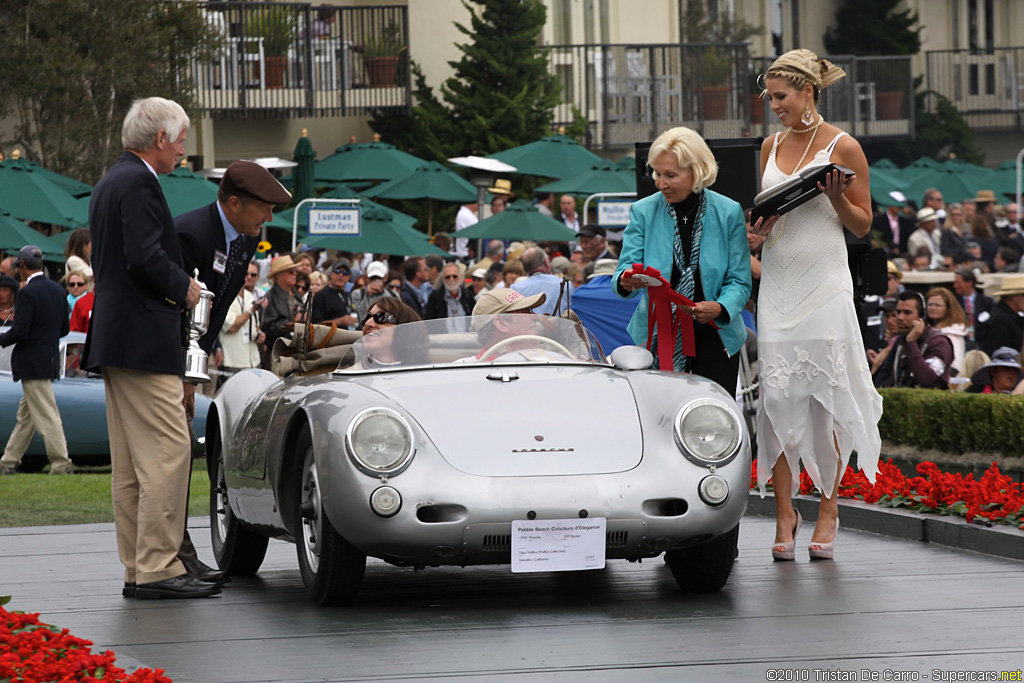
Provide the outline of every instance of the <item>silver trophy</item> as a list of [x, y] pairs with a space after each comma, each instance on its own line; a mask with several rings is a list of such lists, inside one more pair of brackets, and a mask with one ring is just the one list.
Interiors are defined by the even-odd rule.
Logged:
[[185, 381], [195, 384], [211, 382], [211, 378], [208, 374], [208, 354], [199, 347], [199, 339], [208, 332], [214, 295], [203, 282], [198, 280], [198, 270], [194, 270], [194, 276], [201, 288], [200, 299], [189, 315], [189, 342], [185, 357]]

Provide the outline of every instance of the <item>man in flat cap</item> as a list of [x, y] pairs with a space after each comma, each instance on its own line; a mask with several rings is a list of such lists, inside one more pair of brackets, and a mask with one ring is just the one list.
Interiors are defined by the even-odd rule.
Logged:
[[[211, 356], [232, 302], [240, 293], [250, 259], [254, 256], [263, 224], [271, 219], [274, 206], [289, 202], [292, 196], [269, 171], [254, 162], [238, 160], [229, 166], [221, 180], [216, 201], [177, 217], [174, 223], [180, 244], [186, 272], [199, 271], [198, 279], [214, 294], [207, 333], [199, 340], [199, 346]], [[199, 560], [186, 529], [179, 556], [189, 574], [202, 580], [217, 582], [226, 578], [224, 573], [212, 569]], [[194, 385], [185, 383], [186, 411], [191, 421], [194, 405]], [[256, 314], [253, 306], [242, 311], [236, 322], [243, 323]]]
[[51, 381], [58, 376], [62, 360], [59, 349], [59, 339], [69, 333], [68, 308], [63, 288], [42, 274], [43, 256], [39, 246], [27, 245], [20, 250], [14, 266], [27, 282], [18, 294], [17, 309], [11, 328], [0, 336], [0, 347], [15, 345], [11, 358], [11, 367], [14, 381], [22, 381], [22, 394], [17, 413], [17, 421], [0, 459], [0, 474], [13, 474], [28, 447], [35, 431], [39, 431], [43, 438], [47, 455], [51, 463], [51, 475], [71, 473], [72, 468]]

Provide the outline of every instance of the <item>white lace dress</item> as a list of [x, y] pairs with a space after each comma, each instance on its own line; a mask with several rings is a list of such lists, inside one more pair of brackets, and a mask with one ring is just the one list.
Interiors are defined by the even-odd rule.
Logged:
[[[877, 426], [882, 410], [882, 399], [873, 386], [856, 316], [844, 232], [831, 202], [823, 193], [790, 213], [775, 226], [762, 251], [762, 274], [758, 300], [758, 344], [761, 403], [757, 418], [758, 480], [762, 492], [780, 453], [784, 452], [792, 472], [796, 491], [801, 461], [818, 489], [828, 496], [834, 488], [837, 470], [833, 433], [838, 444], [844, 472], [852, 451], [857, 451], [859, 468], [874, 482], [881, 444]], [[776, 165], [777, 134], [764, 172], [763, 187], [767, 189], [789, 178]], [[808, 165], [827, 164], [841, 133]]]

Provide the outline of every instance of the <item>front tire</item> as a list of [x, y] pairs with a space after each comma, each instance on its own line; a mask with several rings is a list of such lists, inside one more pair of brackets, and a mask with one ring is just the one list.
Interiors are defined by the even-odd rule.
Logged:
[[213, 553], [219, 568], [232, 575], [247, 576], [255, 575], [263, 562], [268, 548], [269, 538], [255, 533], [242, 526], [233, 513], [228, 498], [221, 442], [218, 429], [214, 428], [210, 441], [208, 451], [212, 463], [210, 497], [211, 537]]
[[324, 511], [310, 431], [307, 424], [299, 435], [296, 446], [298, 473], [295, 479], [298, 490], [295, 499], [296, 508], [294, 517], [300, 525], [295, 534], [298, 560], [302, 580], [308, 594], [316, 604], [324, 606], [346, 605], [352, 603], [361, 587], [365, 572], [366, 556], [336, 532]]
[[732, 530], [721, 536], [705, 543], [695, 546], [666, 552], [666, 561], [681, 591], [692, 593], [717, 592], [727, 583], [737, 554], [739, 529], [738, 523]]

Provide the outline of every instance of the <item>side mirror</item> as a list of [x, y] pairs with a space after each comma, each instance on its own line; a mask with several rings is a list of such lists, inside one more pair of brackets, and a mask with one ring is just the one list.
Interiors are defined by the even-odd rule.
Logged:
[[652, 353], [645, 348], [638, 346], [628, 345], [616, 348], [611, 354], [609, 358], [614, 367], [621, 370], [645, 370], [652, 369], [654, 358]]

